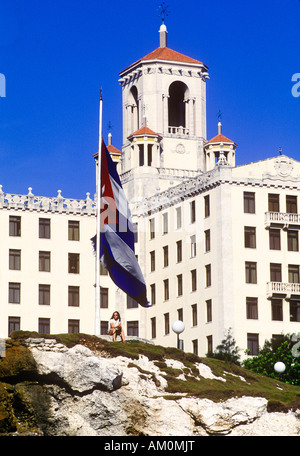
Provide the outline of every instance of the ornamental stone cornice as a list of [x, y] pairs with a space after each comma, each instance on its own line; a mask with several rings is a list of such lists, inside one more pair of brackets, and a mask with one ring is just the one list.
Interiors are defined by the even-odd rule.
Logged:
[[284, 181], [277, 179], [264, 178], [238, 177], [232, 177], [232, 167], [219, 164], [212, 170], [204, 173], [200, 173], [196, 176], [185, 180], [179, 184], [173, 186], [162, 192], [157, 193], [151, 197], [132, 202], [131, 207], [132, 215], [141, 216], [146, 216], [170, 207], [184, 200], [208, 191], [220, 185], [228, 185], [246, 187], [256, 187], [260, 188], [264, 187], [269, 188], [273, 187], [294, 190], [300, 190], [300, 180], [294, 179], [290, 177]]
[[27, 195], [6, 193], [2, 190], [2, 185], [0, 185], [0, 209], [43, 212], [70, 214], [85, 215], [92, 216], [96, 215], [96, 201], [93, 201], [90, 197], [90, 193], [86, 193], [86, 199], [82, 199], [64, 198], [61, 194], [61, 190], [58, 190], [58, 195], [55, 197], [35, 196], [32, 192], [32, 188], [29, 186]]

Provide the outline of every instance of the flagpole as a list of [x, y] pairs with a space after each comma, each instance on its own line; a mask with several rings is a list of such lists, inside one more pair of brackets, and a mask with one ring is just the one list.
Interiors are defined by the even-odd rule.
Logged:
[[100, 322], [101, 324], [100, 315], [100, 298], [101, 294], [100, 283], [100, 236], [101, 222], [100, 218], [101, 202], [101, 160], [102, 138], [102, 85], [100, 91], [99, 116], [99, 137], [98, 152], [97, 187], [97, 223], [96, 246], [96, 287], [95, 310], [95, 335], [99, 336], [101, 331], [100, 330]]

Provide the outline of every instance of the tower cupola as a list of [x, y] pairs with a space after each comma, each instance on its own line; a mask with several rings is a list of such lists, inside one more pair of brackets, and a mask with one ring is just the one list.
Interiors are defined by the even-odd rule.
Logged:
[[236, 143], [222, 134], [222, 125], [220, 121], [218, 124], [218, 134], [204, 144], [205, 164], [205, 171], [208, 171], [212, 169], [217, 165], [228, 165], [234, 167], [235, 165], [235, 152], [237, 147]]

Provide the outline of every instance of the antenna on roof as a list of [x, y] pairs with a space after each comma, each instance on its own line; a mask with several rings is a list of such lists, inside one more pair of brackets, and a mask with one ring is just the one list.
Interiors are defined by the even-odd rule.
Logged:
[[170, 13], [170, 11], [168, 11], [168, 5], [164, 4], [166, 3], [164, 2], [163, 1], [159, 7], [160, 12], [159, 15], [161, 15], [162, 19], [162, 24], [164, 24], [165, 17], [169, 15]]

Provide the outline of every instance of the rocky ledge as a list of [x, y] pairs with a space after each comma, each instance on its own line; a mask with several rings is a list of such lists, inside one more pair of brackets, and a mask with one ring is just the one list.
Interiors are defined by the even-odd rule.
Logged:
[[[217, 391], [233, 390], [233, 381], [246, 386], [259, 381], [255, 375], [246, 376], [225, 369], [217, 375], [204, 360], [186, 357], [182, 360], [172, 358], [167, 352], [158, 360], [137, 350], [129, 355], [114, 355], [101, 345], [97, 349], [78, 344], [69, 348], [55, 339], [28, 338], [20, 343], [9, 341], [5, 356], [0, 361], [0, 435], [88, 436], [209, 436], [213, 435], [234, 436], [298, 436], [300, 432], [300, 406], [286, 407], [281, 412], [269, 406], [272, 402], [264, 395], [243, 393], [228, 395], [218, 400], [212, 395]], [[275, 389], [284, 391], [284, 385], [272, 380]], [[175, 390], [174, 384], [183, 386]], [[114, 349], [122, 344], [114, 343]], [[295, 396], [300, 397], [298, 387]]]

